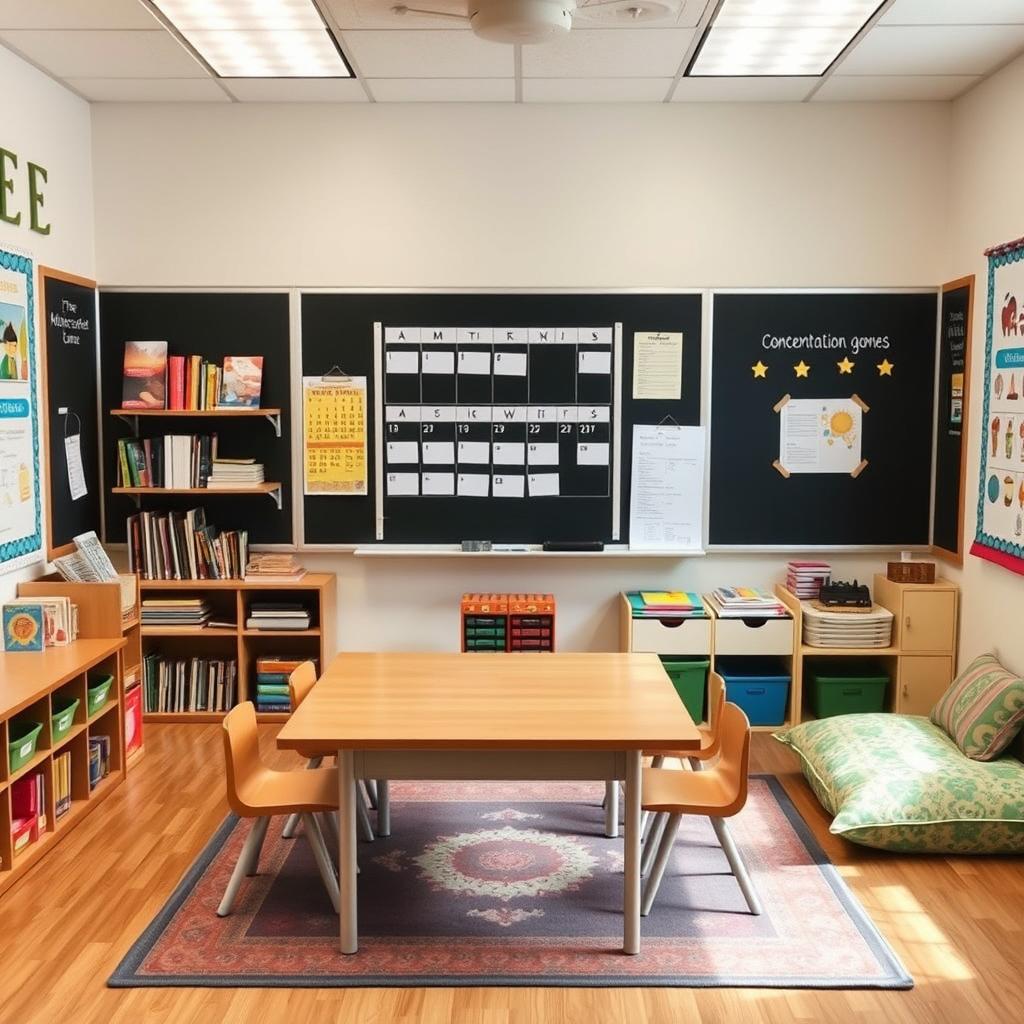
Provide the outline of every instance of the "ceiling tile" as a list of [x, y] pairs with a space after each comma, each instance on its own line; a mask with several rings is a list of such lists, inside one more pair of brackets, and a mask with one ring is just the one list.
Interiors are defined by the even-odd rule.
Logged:
[[835, 75], [970, 75], [985, 74], [1009, 60], [1024, 48], [1024, 26], [959, 26], [900, 26], [874, 27], [837, 68]]
[[930, 24], [934, 25], [957, 24], [1024, 24], [1024, 4], [1019, 0], [942, 0], [895, 0], [894, 5], [880, 18], [879, 24], [890, 25]]
[[238, 99], [245, 102], [367, 102], [367, 96], [360, 82], [354, 79], [317, 78], [313, 79], [272, 79], [268, 78], [248, 79], [232, 78], [223, 82], [227, 90]]
[[679, 80], [672, 98], [673, 102], [782, 102], [803, 100], [818, 82], [818, 77], [715, 77], [684, 77]]
[[26, 30], [0, 31], [0, 36], [14, 49], [57, 77], [187, 78], [207, 78], [206, 70], [164, 29], [153, 31], [46, 31]]
[[637, 28], [696, 27], [710, 0], [577, 0], [577, 6], [573, 16], [574, 27], [589, 28]]
[[528, 102], [577, 103], [660, 102], [664, 100], [672, 83], [672, 78], [656, 78], [575, 79], [567, 78], [541, 79], [523, 79], [523, 101]]
[[[425, 14], [410, 11], [398, 16], [391, 9], [399, 0], [326, 0], [322, 5], [340, 29], [387, 30], [407, 31], [419, 29], [432, 30], [470, 30], [468, 18], [463, 22], [429, 13]], [[466, 0], [405, 0], [408, 6], [439, 11], [447, 14], [465, 16], [467, 9]]]
[[155, 29], [159, 24], [150, 12], [137, 0], [0, 0], [0, 29]]
[[844, 76], [835, 75], [826, 80], [812, 101], [832, 102], [837, 101], [945, 101], [955, 98], [982, 79], [975, 76]]
[[522, 47], [522, 76], [540, 78], [673, 77], [677, 72], [694, 34], [693, 30], [672, 28], [659, 31], [623, 28], [615, 30], [579, 29], [543, 45]]
[[353, 58], [361, 75], [368, 78], [471, 78], [510, 77], [514, 76], [513, 47], [489, 42], [478, 38], [469, 32], [441, 30], [437, 31], [345, 31], [342, 43], [344, 51]]
[[429, 78], [425, 79], [369, 79], [368, 84], [376, 100], [383, 102], [513, 102], [515, 98], [515, 79], [451, 79]]
[[66, 83], [88, 100], [100, 102], [230, 102], [230, 98], [211, 78], [201, 79], [76, 78], [66, 78]]

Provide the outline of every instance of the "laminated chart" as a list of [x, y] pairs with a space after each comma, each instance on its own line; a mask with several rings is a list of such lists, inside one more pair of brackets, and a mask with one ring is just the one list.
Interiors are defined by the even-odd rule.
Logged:
[[384, 493], [388, 498], [420, 497], [538, 499], [573, 497], [606, 498], [612, 494], [613, 384], [613, 327], [408, 327], [383, 325], [383, 419]]

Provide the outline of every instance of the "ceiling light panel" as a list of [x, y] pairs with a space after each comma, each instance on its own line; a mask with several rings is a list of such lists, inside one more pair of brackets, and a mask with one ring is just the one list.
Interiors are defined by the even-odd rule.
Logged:
[[348, 78], [351, 72], [312, 0], [152, 0], [153, 4], [218, 75], [225, 78]]
[[879, 0], [723, 0], [687, 73], [692, 76], [817, 76], [822, 74], [881, 6]]

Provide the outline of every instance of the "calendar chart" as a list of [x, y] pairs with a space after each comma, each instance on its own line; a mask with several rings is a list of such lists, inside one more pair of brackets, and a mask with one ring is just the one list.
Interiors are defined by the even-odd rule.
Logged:
[[378, 434], [383, 440], [383, 491], [388, 499], [444, 497], [473, 503], [474, 499], [551, 502], [557, 499], [609, 499], [613, 494], [615, 447], [615, 325], [563, 327], [437, 327], [382, 324], [382, 365], [383, 399]]

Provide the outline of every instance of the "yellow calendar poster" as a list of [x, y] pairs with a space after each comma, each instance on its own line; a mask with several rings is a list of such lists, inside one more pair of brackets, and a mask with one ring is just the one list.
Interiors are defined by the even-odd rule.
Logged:
[[366, 420], [367, 384], [365, 377], [329, 378], [303, 377], [303, 410], [304, 494], [309, 495], [326, 494], [367, 495]]

